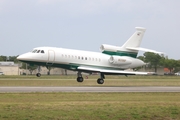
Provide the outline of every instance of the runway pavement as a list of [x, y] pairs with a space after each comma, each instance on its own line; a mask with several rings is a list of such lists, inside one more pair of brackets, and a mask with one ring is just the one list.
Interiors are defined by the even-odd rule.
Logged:
[[180, 87], [105, 87], [101, 86], [103, 87], [0, 87], [0, 93], [15, 93], [36, 92], [180, 92]]

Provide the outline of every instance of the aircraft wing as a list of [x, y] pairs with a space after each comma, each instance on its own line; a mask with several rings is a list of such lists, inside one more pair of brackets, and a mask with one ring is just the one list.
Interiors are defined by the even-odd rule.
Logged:
[[78, 67], [78, 70], [81, 70], [85, 72], [98, 72], [103, 73], [107, 75], [146, 75], [149, 73], [147, 72], [137, 72], [131, 71], [117, 70], [112, 70], [99, 68], [95, 68], [86, 66], [82, 66]]
[[165, 54], [163, 52], [159, 52], [154, 50], [144, 48], [138, 47], [126, 47], [127, 49], [134, 50], [147, 52], [151, 52], [156, 53], [161, 55]]

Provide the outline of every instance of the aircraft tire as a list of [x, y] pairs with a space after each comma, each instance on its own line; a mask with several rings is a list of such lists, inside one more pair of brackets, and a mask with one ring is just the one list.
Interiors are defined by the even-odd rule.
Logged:
[[83, 77], [77, 77], [77, 82], [83, 82]]
[[97, 80], [98, 85], [99, 84], [103, 84], [104, 82], [104, 80], [100, 78]]
[[36, 76], [39, 77], [42, 75], [39, 73], [37, 73]]

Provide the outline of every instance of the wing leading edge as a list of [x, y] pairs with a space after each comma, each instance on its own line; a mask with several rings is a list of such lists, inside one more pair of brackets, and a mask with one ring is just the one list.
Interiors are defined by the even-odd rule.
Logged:
[[79, 69], [77, 70], [81, 70], [87, 72], [98, 72], [108, 75], [146, 75], [149, 73], [147, 72], [135, 72], [131, 71], [117, 70], [113, 70], [98, 68], [96, 68], [84, 66], [81, 66], [77, 68]]

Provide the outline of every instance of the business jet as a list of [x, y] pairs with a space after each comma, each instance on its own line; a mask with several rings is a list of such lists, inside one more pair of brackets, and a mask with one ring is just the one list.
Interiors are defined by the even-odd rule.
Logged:
[[[138, 53], [138, 51], [151, 52], [161, 54], [161, 52], [156, 52], [158, 51], [142, 48], [140, 48], [140, 44], [141, 42], [146, 29], [141, 27], [135, 27], [136, 30], [134, 34], [120, 47], [111, 45], [103, 44], [101, 45], [100, 50], [102, 52], [95, 52], [79, 50], [50, 47], [39, 47], [35, 48], [30, 52], [23, 54], [17, 57], [18, 60], [29, 64], [34, 64], [40, 66], [46, 66], [57, 67], [69, 70], [76, 71], [77, 71], [77, 82], [83, 82], [82, 72], [83, 73], [87, 73], [91, 74], [94, 73], [98, 73], [100, 74], [100, 78], [96, 79], [98, 84], [102, 84], [104, 83], [105, 75], [126, 75], [124, 76], [131, 75], [146, 75], [149, 73], [145, 72], [128, 71], [125, 69], [130, 69], [145, 65], [146, 64], [142, 61], [136, 58]], [[36, 75], [37, 77], [41, 77], [40, 70]]]

